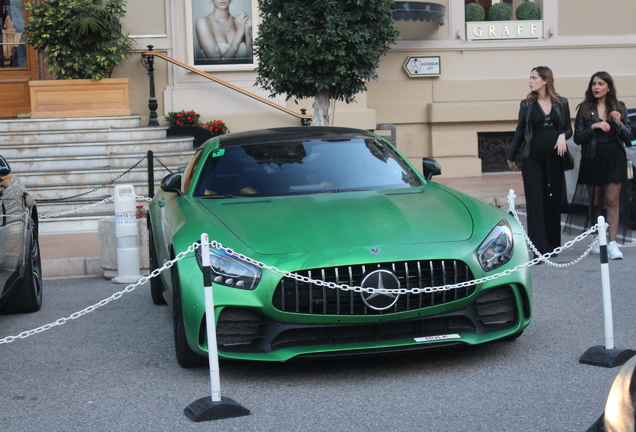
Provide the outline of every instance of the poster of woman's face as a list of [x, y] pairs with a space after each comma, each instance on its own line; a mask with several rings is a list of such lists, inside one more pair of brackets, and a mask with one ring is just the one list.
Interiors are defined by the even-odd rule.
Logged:
[[193, 57], [195, 66], [214, 65], [254, 65], [253, 50], [253, 40], [255, 28], [253, 22], [254, 8], [252, 3], [257, 0], [190, 0], [192, 13]]

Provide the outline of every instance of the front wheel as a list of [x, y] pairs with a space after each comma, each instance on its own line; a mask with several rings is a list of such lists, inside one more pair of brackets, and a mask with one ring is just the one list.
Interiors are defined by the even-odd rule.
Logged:
[[190, 368], [204, 365], [206, 358], [199, 355], [191, 349], [188, 344], [185, 329], [181, 297], [179, 273], [176, 263], [172, 268], [173, 302], [173, 321], [174, 335], [175, 351], [178, 363], [185, 368]]
[[28, 255], [26, 258], [24, 273], [19, 286], [1, 310], [6, 313], [28, 313], [40, 310], [42, 303], [42, 272], [40, 252], [37, 226], [31, 218], [29, 225], [28, 248]]

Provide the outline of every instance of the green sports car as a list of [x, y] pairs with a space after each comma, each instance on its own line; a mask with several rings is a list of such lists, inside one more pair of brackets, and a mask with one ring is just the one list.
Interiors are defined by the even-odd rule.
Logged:
[[[362, 130], [333, 127], [295, 127], [270, 129], [224, 135], [212, 139], [198, 149], [184, 172], [167, 175], [149, 207], [150, 260], [153, 271], [201, 239], [202, 232], [231, 251], [211, 249], [218, 352], [221, 358], [274, 361], [302, 358], [363, 355], [482, 343], [519, 336], [531, 320], [531, 279], [528, 267], [491, 280], [470, 283], [525, 263], [530, 259], [520, 228], [509, 213], [429, 180], [441, 170], [435, 160], [423, 160], [423, 177], [391, 144], [375, 134]], [[200, 365], [207, 353], [203, 280], [198, 249], [150, 281], [153, 302], [172, 305], [177, 361], [184, 367]], [[285, 277], [271, 268], [293, 273], [296, 277]]]

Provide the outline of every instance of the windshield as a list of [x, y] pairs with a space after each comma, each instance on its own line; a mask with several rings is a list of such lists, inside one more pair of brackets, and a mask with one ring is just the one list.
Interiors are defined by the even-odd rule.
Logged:
[[232, 146], [215, 150], [208, 157], [194, 193], [195, 196], [216, 197], [249, 196], [276, 196], [298, 194], [345, 192], [355, 190], [374, 190], [417, 187], [422, 185], [421, 180], [396, 152], [388, 145], [373, 138], [350, 138], [343, 140], [315, 140]]

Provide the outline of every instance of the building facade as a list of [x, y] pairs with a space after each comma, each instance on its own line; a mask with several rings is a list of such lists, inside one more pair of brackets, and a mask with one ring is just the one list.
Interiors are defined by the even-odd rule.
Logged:
[[[546, 65], [554, 71], [557, 92], [569, 99], [572, 116], [582, 98], [591, 74], [603, 69], [614, 76], [620, 99], [636, 109], [636, 36], [633, 32], [636, 7], [634, 0], [533, 0], [541, 12], [539, 20], [527, 21], [495, 21], [466, 22], [465, 5], [469, 0], [437, 0], [433, 2], [396, 2], [396, 26], [400, 31], [400, 38], [381, 62], [378, 80], [369, 83], [367, 93], [358, 95], [354, 104], [337, 103], [333, 120], [335, 125], [374, 129], [380, 124], [391, 124], [396, 128], [397, 146], [419, 168], [422, 156], [439, 159], [445, 177], [478, 176], [503, 166], [502, 151], [515, 128], [519, 103], [528, 93], [528, 76], [533, 66]], [[130, 79], [130, 103], [132, 112], [148, 117], [149, 82], [146, 70], [140, 61], [142, 52], [149, 46], [181, 62], [205, 71], [233, 86], [266, 98], [270, 95], [255, 86], [254, 58], [245, 57], [232, 61], [204, 59], [195, 32], [196, 18], [211, 12], [211, 0], [129, 0], [124, 26], [137, 41], [137, 50], [115, 70], [115, 76]], [[299, 119], [161, 59], [155, 59], [155, 80], [159, 119], [171, 111], [196, 110], [204, 121], [222, 119], [233, 132], [263, 127], [298, 125]], [[4, 96], [0, 96], [0, 106], [15, 106], [24, 95], [15, 82], [44, 77], [28, 47], [22, 47], [28, 67], [14, 63], [3, 54], [0, 75]], [[21, 21], [11, 18], [10, 28], [6, 17], [22, 8], [26, 0], [0, 0], [4, 31], [15, 46]], [[255, 34], [258, 23], [257, 0], [231, 0], [234, 13], [242, 10], [251, 17]], [[271, 100], [298, 112], [304, 108], [311, 114], [312, 100], [286, 101], [283, 95]], [[487, 11], [497, 0], [479, 0]], [[513, 11], [524, 1], [507, 0]]]

